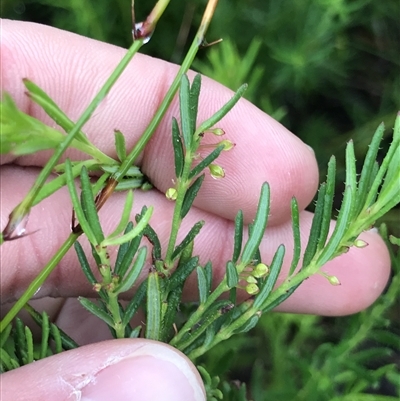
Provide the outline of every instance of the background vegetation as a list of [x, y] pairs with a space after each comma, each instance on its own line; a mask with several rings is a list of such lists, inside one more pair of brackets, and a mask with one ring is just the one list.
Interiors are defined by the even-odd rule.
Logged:
[[[273, 116], [314, 148], [321, 168], [321, 178], [330, 155], [335, 154], [343, 162], [345, 142], [353, 137], [358, 159], [362, 160], [373, 132], [380, 122], [385, 121], [388, 136], [400, 106], [400, 48], [400, 3], [396, 0], [304, 0], [295, 2], [287, 0], [221, 0], [208, 35], [209, 42], [223, 37], [223, 43], [201, 51], [194, 68], [236, 90], [244, 82], [251, 84], [246, 96], [259, 107]], [[400, 305], [399, 257], [393, 254], [394, 266], [393, 281], [386, 294], [369, 310], [353, 316], [342, 318], [329, 318], [275, 314], [266, 316], [255, 330], [242, 336], [237, 336], [213, 350], [204, 360], [210, 373], [222, 376], [226, 380], [237, 379], [248, 383], [249, 396], [256, 400], [388, 400], [400, 395], [399, 357]], [[2, 17], [44, 23], [128, 48], [131, 40], [130, 0], [30, 0], [26, 1], [2, 0]], [[201, 0], [180, 1], [174, 0], [159, 24], [153, 39], [143, 49], [147, 53], [176, 63], [180, 62], [198, 24], [205, 1]], [[390, 232], [400, 237], [399, 209], [384, 217]], [[154, 2], [136, 1], [137, 20], [145, 17]], [[337, 187], [337, 198], [340, 199], [343, 188]], [[240, 399], [239, 395], [232, 395], [232, 399]]]

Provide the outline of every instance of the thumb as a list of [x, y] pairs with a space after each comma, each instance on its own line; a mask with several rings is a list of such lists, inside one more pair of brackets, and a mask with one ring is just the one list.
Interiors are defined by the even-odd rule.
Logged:
[[155, 341], [140, 339], [122, 339], [102, 342], [85, 346], [58, 354], [3, 374], [1, 380], [1, 400], [6, 401], [37, 401], [41, 400], [52, 401], [88, 401], [119, 400], [152, 401], [156, 400], [169, 401], [205, 401], [205, 391], [199, 374], [188, 358], [179, 351], [167, 345]]

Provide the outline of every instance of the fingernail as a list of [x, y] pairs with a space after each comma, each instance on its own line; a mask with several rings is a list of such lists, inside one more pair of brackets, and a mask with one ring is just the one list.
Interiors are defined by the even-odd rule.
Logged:
[[171, 347], [154, 342], [149, 342], [127, 356], [113, 364], [108, 366], [99, 372], [88, 385], [81, 390], [81, 401], [107, 401], [111, 400], [128, 401], [153, 401], [157, 400], [170, 401], [205, 401], [205, 396], [198, 371], [194, 371], [188, 359], [182, 354]]

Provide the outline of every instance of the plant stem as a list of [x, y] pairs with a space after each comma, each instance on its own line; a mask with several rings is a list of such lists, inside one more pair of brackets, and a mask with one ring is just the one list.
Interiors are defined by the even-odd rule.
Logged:
[[10, 219], [6, 227], [3, 232], [3, 238], [11, 237], [16, 227], [29, 212], [36, 197], [59, 160], [77, 134], [92, 115], [101, 102], [107, 95], [116, 81], [120, 76], [131, 60], [143, 44], [143, 40], [139, 40], [134, 42], [108, 79], [73, 127], [66, 136], [64, 140], [57, 146], [54, 153], [40, 172], [35, 182], [24, 199], [13, 211], [10, 215]]
[[161, 104], [149, 124], [131, 152], [127, 156], [127, 157], [122, 163], [118, 171], [111, 176], [108, 184], [103, 192], [107, 192], [107, 196], [112, 193], [116, 186], [113, 182], [119, 182], [124, 176], [128, 170], [134, 163], [143, 150], [155, 131], [169, 107], [179, 87], [182, 77], [189, 69], [204, 38], [205, 33], [209, 25], [216, 6], [219, 0], [209, 0], [199, 28], [188, 52], [179, 69], [177, 74], [167, 92]]
[[115, 329], [117, 338], [123, 338], [125, 333], [125, 328], [122, 324], [122, 320], [119, 307], [118, 300], [118, 294], [114, 293], [115, 287], [115, 283], [113, 283], [113, 274], [110, 262], [110, 258], [106, 247], [101, 245], [96, 247], [96, 251], [101, 263], [99, 267], [100, 273], [103, 279], [102, 286], [106, 290], [108, 297], [107, 308], [111, 314]]
[[185, 156], [185, 160], [182, 175], [179, 179], [177, 185], [177, 198], [175, 202], [174, 212], [171, 229], [165, 261], [165, 267], [169, 270], [173, 268], [173, 264], [172, 255], [174, 250], [177, 237], [180, 227], [182, 221], [181, 214], [182, 207], [186, 192], [191, 182], [188, 178], [193, 160], [192, 152], [188, 150]]
[[217, 287], [207, 299], [204, 304], [200, 304], [196, 311], [192, 314], [188, 320], [175, 336], [170, 342], [170, 346], [171, 345], [179, 349], [180, 349], [179, 341], [181, 341], [183, 336], [199, 321], [204, 313], [208, 308], [214, 304], [214, 303], [221, 295], [229, 290], [229, 288], [227, 285], [226, 276], [220, 283]]
[[58, 264], [76, 240], [79, 237], [80, 233], [71, 233], [67, 239], [50, 261], [35, 278], [20, 298], [19, 298], [6, 315], [0, 322], [0, 333], [2, 332], [17, 314], [34, 295], [40, 288], [44, 282], [50, 274]]

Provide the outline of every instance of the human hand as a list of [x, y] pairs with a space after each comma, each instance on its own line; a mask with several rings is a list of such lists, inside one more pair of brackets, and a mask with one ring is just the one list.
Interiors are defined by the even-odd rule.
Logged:
[[[197, 220], [204, 219], [206, 223], [196, 242], [195, 251], [203, 261], [214, 260], [216, 282], [224, 274], [226, 255], [230, 255], [234, 228], [232, 221], [238, 209], [242, 209], [248, 224], [254, 217], [261, 185], [266, 180], [271, 186], [271, 213], [268, 229], [260, 248], [263, 259], [268, 262], [279, 244], [284, 243], [287, 247], [286, 261], [282, 270], [282, 278], [289, 267], [293, 242], [290, 218], [290, 199], [295, 195], [301, 209], [301, 236], [304, 244], [310, 229], [312, 214], [303, 210], [314, 196], [318, 182], [317, 165], [312, 151], [283, 127], [246, 101], [242, 99], [220, 124], [236, 147], [233, 151], [224, 153], [219, 160], [227, 175], [217, 183], [207, 177], [192, 210], [184, 221], [183, 230], [190, 228]], [[82, 394], [82, 401], [96, 386], [96, 381], [112, 388], [114, 398], [124, 400], [116, 391], [123, 381], [134, 391], [140, 392], [141, 399], [167, 399], [167, 389], [176, 390], [171, 399], [197, 399], [187, 395], [184, 383], [195, 383], [202, 397], [198, 381], [188, 364], [178, 371], [189, 380], [175, 380], [166, 375], [174, 370], [161, 363], [163, 352], [170, 354], [169, 348], [142, 340], [118, 340], [89, 345], [35, 363], [2, 375], [2, 387], [7, 399], [58, 400]], [[1, 90], [9, 92], [21, 109], [49, 124], [53, 124], [45, 114], [25, 96], [22, 78], [27, 77], [44, 89], [72, 120], [76, 120], [96, 93], [124, 53], [122, 49], [41, 25], [2, 20]], [[342, 285], [334, 288], [323, 277], [315, 276], [304, 282], [288, 300], [277, 309], [284, 311], [330, 315], [342, 315], [356, 312], [370, 305], [383, 290], [389, 274], [389, 258], [384, 242], [371, 230], [361, 236], [370, 245], [363, 249], [353, 249], [326, 265], [324, 271], [339, 277]], [[84, 128], [90, 139], [106, 153], [114, 156], [114, 129], [122, 130], [127, 139], [127, 149], [131, 148], [150, 120], [175, 74], [177, 66], [138, 54]], [[4, 244], [2, 250], [1, 303], [12, 302], [24, 290], [69, 234], [71, 206], [67, 190], [63, 188], [31, 211], [28, 231], [40, 230], [24, 238]], [[93, 296], [92, 290], [80, 270], [74, 252], [69, 252], [36, 296], [57, 318], [57, 323], [81, 344], [89, 344], [106, 338], [106, 331], [95, 328], [93, 321], [72, 300], [78, 296]], [[170, 143], [171, 117], [178, 115], [178, 105], [175, 101], [139, 161], [142, 170], [150, 179], [156, 189], [145, 193], [137, 191], [135, 195], [135, 213], [144, 205], [155, 205], [152, 223], [165, 245], [168, 237], [173, 206], [163, 195], [174, 177], [173, 155]], [[1, 229], [6, 225], [8, 215], [24, 196], [49, 156], [47, 151], [14, 159], [9, 155], [1, 157]], [[205, 120], [230, 97], [230, 91], [210, 80], [204, 78], [198, 115]], [[122, 209], [124, 194], [115, 194], [99, 212], [106, 231], [113, 229]], [[120, 359], [144, 350], [153, 357]], [[196, 293], [196, 285], [193, 279], [187, 289], [187, 298]], [[161, 390], [161, 395], [145, 397], [144, 390]], [[111, 383], [118, 375], [126, 377], [132, 375], [134, 383], [124, 379]], [[72, 150], [68, 155], [76, 159], [82, 156]], [[160, 366], [148, 368], [148, 358]], [[28, 378], [30, 385], [21, 388], [20, 383]], [[143, 373], [138, 380], [134, 371]]]

